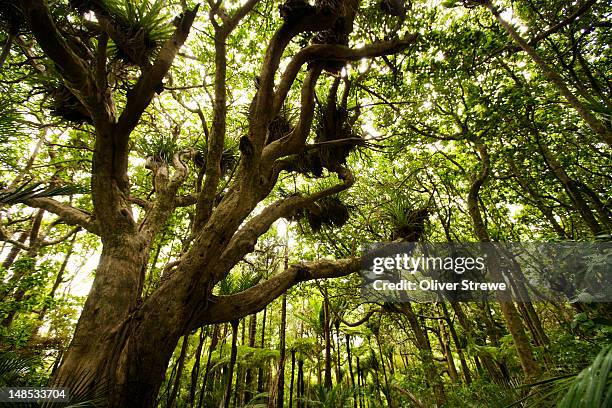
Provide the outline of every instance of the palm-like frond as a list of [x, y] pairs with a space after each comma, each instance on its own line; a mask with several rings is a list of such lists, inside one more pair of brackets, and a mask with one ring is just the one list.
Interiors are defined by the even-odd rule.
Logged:
[[593, 363], [578, 374], [565, 375], [549, 378], [523, 386], [533, 388], [538, 391], [532, 392], [527, 396], [505, 407], [509, 408], [523, 405], [528, 408], [533, 408], [553, 405], [553, 401], [557, 400], [555, 407], [560, 408], [606, 408], [612, 406], [612, 345], [608, 345], [598, 354]]
[[568, 391], [556, 407], [561, 408], [603, 408], [612, 406], [612, 345], [609, 345], [600, 352], [591, 365], [578, 374], [572, 383]]
[[147, 38], [152, 41], [159, 41], [168, 38], [172, 32], [172, 28], [169, 23], [169, 18], [163, 11], [163, 7], [165, 3], [163, 0], [156, 0], [152, 2], [145, 0], [103, 0], [104, 6], [113, 17], [122, 25], [126, 28], [135, 30], [144, 29], [147, 34]]
[[142, 156], [146, 158], [151, 158], [156, 161], [159, 162], [171, 163], [174, 156], [181, 148], [174, 137], [166, 135], [160, 134], [149, 138], [143, 139], [136, 145], [136, 151]]
[[0, 354], [0, 386], [15, 386], [16, 384], [20, 384], [23, 378], [34, 366], [38, 364], [38, 359], [34, 357], [22, 357], [12, 352], [4, 352]]
[[45, 186], [42, 182], [37, 182], [32, 184], [28, 181], [16, 187], [0, 190], [0, 204], [10, 205], [22, 202], [28, 199], [36, 198], [49, 197], [61, 195], [69, 195], [83, 192], [83, 188], [76, 186]]

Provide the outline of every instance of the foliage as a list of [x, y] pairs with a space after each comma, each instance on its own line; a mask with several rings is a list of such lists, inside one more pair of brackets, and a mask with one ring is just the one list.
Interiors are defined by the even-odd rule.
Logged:
[[[213, 270], [227, 253], [212, 252], [210, 268], [193, 268], [199, 277], [216, 276], [206, 285], [187, 285], [185, 293], [196, 293], [202, 305], [250, 289], [282, 272], [286, 247], [297, 278], [303, 277], [300, 262], [354, 257], [365, 244], [384, 241], [469, 242], [476, 239], [468, 197], [483, 166], [482, 146], [489, 153], [491, 169], [475, 200], [492, 241], [541, 242], [609, 241], [611, 224], [610, 151], [529, 54], [522, 51], [481, 1], [408, 1], [405, 19], [389, 13], [390, 2], [360, 1], [352, 33], [340, 41], [353, 48], [419, 32], [418, 41], [401, 53], [353, 61], [305, 61], [278, 114], [267, 123], [256, 123], [255, 100], [261, 93], [261, 69], [268, 44], [283, 24], [276, 1], [259, 1], [223, 42], [215, 41], [216, 25], [226, 24], [245, 2], [203, 3], [187, 40], [162, 79], [158, 78], [131, 134], [112, 143], [113, 156], [125, 141], [126, 155], [95, 161], [105, 129], [99, 129], [79, 92], [35, 38], [15, 2], [0, 0], [0, 38], [9, 52], [0, 72], [0, 233], [2, 245], [0, 328], [3, 349], [17, 350], [0, 357], [2, 383], [44, 384], [71, 340], [101, 253], [115, 258], [118, 248], [138, 248], [144, 260], [138, 267], [142, 291], [130, 306], [139, 309], [177, 280], [177, 264], [197, 259], [187, 255], [204, 240], [227, 240], [248, 252], [225, 274], [217, 277]], [[358, 275], [329, 281], [300, 282], [286, 292], [286, 320], [281, 323], [281, 302], [277, 300], [240, 319], [231, 404], [268, 407], [278, 371], [281, 333], [285, 336], [285, 403], [293, 377], [293, 396], [313, 406], [352, 407], [359, 398], [369, 406], [387, 406], [388, 395], [401, 407], [415, 404], [394, 387], [408, 390], [428, 407], [437, 403], [432, 378], [440, 380], [448, 407], [497, 407], [520, 399], [519, 392], [533, 393], [524, 402], [533, 406], [604, 406], [609, 403], [611, 318], [609, 307], [583, 293], [517, 307], [528, 343], [544, 379], [528, 387], [513, 387], [523, 376], [518, 345], [499, 303], [446, 304], [448, 317], [438, 304], [414, 304], [416, 325], [423, 330], [427, 345], [420, 344], [408, 316], [362, 300]], [[59, 34], [87, 67], [96, 87], [107, 81], [113, 127], [150, 72], [154, 58], [194, 1], [130, 0], [74, 0], [47, 2]], [[611, 109], [609, 2], [503, 1], [494, 4], [590, 113], [608, 129]], [[31, 198], [47, 198], [98, 224], [117, 213], [137, 232], [171, 201], [159, 202], [153, 168], [172, 164], [177, 152], [194, 151], [193, 163], [176, 192], [177, 204], [147, 244], [124, 243], [109, 251], [116, 238], [100, 240], [95, 230], [80, 233], [71, 246], [65, 237], [73, 227], [63, 215], [45, 209], [37, 235], [33, 224], [40, 209], [23, 204]], [[180, 345], [167, 367], [166, 386], [169, 395], [178, 377], [176, 406], [186, 406], [193, 389], [205, 406], [219, 406], [227, 384], [223, 377], [230, 362], [230, 325], [221, 323], [204, 331], [203, 339], [189, 332], [181, 374], [178, 370]], [[277, 159], [275, 169], [240, 180], [240, 169], [249, 167], [248, 139], [256, 130], [265, 133], [264, 149], [283, 143], [299, 128], [305, 102], [311, 101], [313, 117], [295, 154]], [[312, 202], [259, 230], [251, 225], [279, 203], [308, 196], [346, 181], [335, 174], [339, 167], [350, 169], [356, 178], [350, 189]], [[210, 205], [211, 213], [223, 215], [226, 203], [237, 206], [256, 203], [239, 218], [222, 218], [236, 229], [197, 238], [196, 207]], [[122, 206], [105, 213], [89, 186], [101, 165], [127, 160], [126, 175], [113, 174], [101, 195], [117, 196]], [[322, 36], [310, 31], [296, 37], [278, 57], [281, 68], [272, 76], [276, 90], [295, 54], [306, 55]], [[210, 139], [223, 132], [219, 182], [205, 202], [196, 202], [211, 174], [207, 170]], [[335, 2], [286, 1], [281, 9], [333, 8]], [[216, 98], [219, 45], [226, 49], [222, 98]], [[303, 85], [318, 62], [324, 65], [310, 101]], [[590, 258], [590, 267], [599, 268], [609, 263], [610, 254]], [[326, 328], [322, 285], [331, 311], [331, 328]], [[331, 367], [333, 388], [322, 387], [327, 365]], [[93, 374], [82, 374], [75, 386], [86, 384]], [[369, 314], [368, 322], [355, 327], [350, 324]], [[158, 303], [179, 308], [177, 298]], [[249, 186], [257, 186], [249, 197], [240, 195]], [[99, 398], [83, 393], [82, 401]], [[119, 224], [105, 230], [120, 233]], [[173, 315], [177, 320], [196, 311]], [[336, 87], [335, 104], [328, 93]], [[593, 360], [591, 368], [573, 375]], [[217, 116], [227, 108], [223, 124]], [[326, 362], [326, 337], [331, 353]]]

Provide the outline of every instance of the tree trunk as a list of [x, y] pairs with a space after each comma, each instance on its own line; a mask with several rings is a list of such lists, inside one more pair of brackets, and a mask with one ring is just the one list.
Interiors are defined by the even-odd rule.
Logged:
[[[265, 348], [266, 322], [267, 312], [267, 308], [264, 308], [263, 312], [262, 325], [262, 329], [260, 345], [261, 349]], [[264, 369], [261, 365], [258, 370], [258, 376], [257, 389], [258, 393], [262, 393], [264, 384]]]
[[[255, 390], [256, 384], [254, 384], [254, 368], [248, 367], [246, 372], [245, 385], [246, 391], [245, 389], [244, 402], [245, 404], [252, 400], [253, 394], [253, 390]], [[256, 340], [257, 320], [256, 314], [252, 314], [249, 320], [248, 346], [254, 349]]]
[[325, 366], [324, 379], [324, 387], [329, 391], [332, 387], [332, 368], [331, 345], [331, 334], [330, 319], [329, 302], [326, 287], [323, 292], [324, 298], [323, 309], [324, 307], [324, 319], [323, 326], [325, 346], [325, 358], [324, 362]]
[[357, 408], [357, 404], [358, 394], [356, 390], [358, 385], [355, 383], [355, 379], [352, 364], [351, 342], [349, 334], [346, 334], [346, 346], [348, 366], [350, 379], [351, 383], [351, 387], [353, 388], [354, 403], [354, 408]]
[[[539, 376], [539, 369], [535, 360], [531, 346], [525, 333], [523, 325], [513, 302], [504, 301], [500, 301], [500, 307], [510, 332], [514, 341], [522, 368], [527, 380], [533, 380]], [[489, 234], [483, 220], [478, 203], [478, 198], [480, 189], [487, 179], [489, 175], [490, 167], [490, 159], [486, 148], [482, 143], [477, 143], [477, 147], [479, 151], [482, 162], [482, 169], [472, 183], [468, 196], [468, 211], [472, 220], [475, 233], [479, 240], [484, 243], [491, 242]], [[497, 281], [502, 281], [499, 255], [494, 248], [487, 258], [487, 266], [493, 278]]]
[[451, 348], [448, 334], [444, 325], [444, 319], [438, 319], [439, 330], [440, 334], [439, 338], [443, 352], [447, 362], [447, 367], [450, 377], [453, 382], [457, 382], [459, 378], [455, 364], [454, 359]]
[[[21, 250], [22, 249], [14, 244], [9, 252], [3, 262], [2, 266], [5, 270], [10, 268], [12, 266]], [[25, 230], [21, 232], [17, 239], [18, 242], [22, 244], [26, 241], [29, 235], [29, 230]]]
[[185, 335], [183, 338], [183, 342], [181, 348], [180, 354], [178, 359], [177, 366], [176, 374], [172, 388], [166, 406], [169, 408], [174, 408], [176, 401], [180, 388], [180, 383], [187, 353], [189, 336]]
[[593, 235], [597, 235], [603, 231], [603, 229], [594, 216], [588, 204], [584, 198], [581, 192], [578, 188], [575, 181], [571, 179], [560, 163], [545, 144], [541, 142], [538, 136], [538, 143], [542, 153], [543, 157], [555, 176], [563, 186], [565, 191], [579, 213], [581, 217], [587, 225]]
[[235, 320], [231, 322], [232, 331], [231, 348], [230, 361], [226, 376], [226, 387], [224, 399], [222, 404], [223, 408], [229, 408], [231, 399], [232, 391], [233, 375], [236, 362], [237, 354], [237, 341], [239, 320]]
[[[279, 362], [277, 374], [278, 378], [277, 385], [277, 408], [283, 408], [284, 402], [284, 379], [285, 375], [286, 341], [286, 323], [287, 303], [286, 294], [282, 296], [281, 323], [279, 337], [280, 335], [279, 356]], [[287, 260], [285, 264], [285, 269], [288, 267]]]
[[[159, 389], [168, 362], [181, 334], [179, 327], [166, 327], [162, 330], [151, 330], [151, 333], [157, 332], [153, 338], [137, 330], [144, 322], [133, 318], [128, 319], [131, 312], [136, 309], [141, 282], [140, 277], [147, 258], [142, 243], [137, 240], [126, 237], [115, 245], [104, 245], [93, 286], [87, 299], [76, 327], [75, 334], [56, 377], [57, 382], [67, 381], [76, 371], [100, 373], [98, 380], [113, 384], [118, 388], [108, 394], [113, 396], [110, 405], [125, 398], [131, 401], [139, 401], [135, 406], [152, 406], [155, 402], [155, 395]], [[132, 368], [125, 358], [126, 352], [134, 358], [142, 351], [141, 362]], [[138, 371], [137, 366], [142, 366], [143, 373], [125, 373], [119, 377], [117, 373], [120, 369], [129, 367]], [[156, 322], [146, 321], [160, 329], [163, 323], [152, 319]], [[132, 382], [139, 382], [139, 387], [131, 387]]]
[[445, 302], [440, 302], [443, 313], [444, 318], [449, 328], [449, 332], [457, 350], [457, 353], [459, 357], [465, 382], [469, 385], [472, 382], [471, 373], [468, 366], [457, 334], [455, 328], [454, 324], [450, 318]]
[[207, 361], [204, 373], [202, 379], [202, 384], [200, 392], [200, 395], [198, 403], [198, 408], [201, 408], [203, 405], [203, 401], [207, 387], [207, 383], [211, 365], [211, 360], [213, 351], [215, 350], [218, 343], [219, 331], [219, 325], [215, 325], [213, 331], [211, 338], [211, 342], [209, 347]]
[[295, 349], [291, 349], [291, 376], [290, 380], [289, 399], [289, 408], [293, 408], [293, 397], [294, 391], [295, 369], [295, 353], [296, 353]]
[[385, 381], [385, 385], [384, 394], [389, 408], [393, 408], [394, 407], [390, 391], [389, 382], [385, 365], [385, 360], [380, 339], [377, 333], [376, 340], [380, 356], [380, 361], [382, 369], [384, 381]]
[[403, 303], [398, 305], [399, 310], [407, 319], [415, 335], [415, 344], [419, 350], [420, 357], [422, 362], [427, 380], [433, 390], [434, 396], [437, 404], [441, 406], [446, 403], [446, 398], [443, 384], [437, 371], [431, 348], [430, 348], [426, 333], [421, 326], [414, 312], [410, 303]]
[[194, 406], [197, 389], [198, 379], [199, 379], [201, 356], [206, 337], [206, 334], [204, 328], [201, 328], [199, 334], [199, 342], [195, 354], [195, 359], [191, 374], [190, 390], [189, 395], [188, 403], [190, 407]]
[[304, 407], [304, 370], [303, 372], [304, 361], [300, 355], [298, 358], [298, 364], [297, 387], [297, 408], [301, 408]]
[[336, 364], [336, 380], [337, 384], [341, 384], [342, 382], [341, 362], [340, 341], [340, 334], [339, 330], [340, 326], [340, 320], [335, 318], [334, 325], [336, 332], [336, 345], [335, 343], [337, 361]]

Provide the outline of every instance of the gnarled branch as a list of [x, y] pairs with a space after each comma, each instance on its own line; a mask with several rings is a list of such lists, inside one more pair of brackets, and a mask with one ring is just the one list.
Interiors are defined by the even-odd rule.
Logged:
[[32, 198], [24, 201], [25, 204], [31, 207], [43, 209], [59, 216], [64, 220], [66, 224], [79, 226], [92, 233], [99, 235], [100, 233], [98, 225], [91, 217], [89, 213], [53, 199], [51, 198]]
[[317, 279], [324, 279], [341, 277], [349, 275], [359, 270], [361, 266], [361, 258], [351, 258], [339, 260], [322, 260], [311, 262], [304, 262], [290, 266], [287, 270], [265, 281], [237, 294], [227, 296], [213, 297], [203, 312], [195, 315], [188, 329], [192, 330], [204, 324], [210, 324], [226, 322], [244, 317], [262, 310], [265, 306], [284, 293], [293, 286], [301, 282]]

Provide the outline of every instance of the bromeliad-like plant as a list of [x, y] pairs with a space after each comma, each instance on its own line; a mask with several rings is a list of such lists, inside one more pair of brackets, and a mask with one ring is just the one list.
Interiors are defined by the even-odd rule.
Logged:
[[149, 63], [150, 58], [154, 51], [167, 39], [171, 36], [173, 29], [168, 16], [164, 11], [164, 0], [151, 1], [147, 0], [74, 0], [70, 2], [74, 8], [81, 13], [90, 11], [94, 12], [103, 30], [107, 32], [111, 40], [110, 47], [111, 54], [126, 63], [146, 67]]
[[172, 28], [168, 23], [168, 15], [164, 14], [163, 7], [165, 3], [163, 0], [156, 0], [152, 3], [147, 0], [103, 0], [107, 9], [117, 20], [121, 24], [126, 28], [135, 32], [142, 30], [146, 33], [147, 39], [154, 42], [162, 41], [168, 38], [172, 32]]
[[424, 233], [425, 228], [425, 224], [429, 215], [429, 211], [427, 207], [416, 207], [412, 199], [406, 195], [398, 194], [393, 194], [388, 202], [385, 203], [382, 208], [382, 218], [391, 225], [392, 229], [391, 240], [401, 239], [408, 242], [417, 242]]

